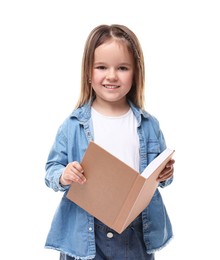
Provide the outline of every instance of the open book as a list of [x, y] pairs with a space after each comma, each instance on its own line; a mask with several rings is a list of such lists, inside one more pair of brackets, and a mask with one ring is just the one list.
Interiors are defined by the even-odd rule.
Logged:
[[151, 200], [154, 193], [158, 186], [157, 177], [164, 168], [167, 163], [172, 157], [174, 150], [168, 149], [165, 150], [152, 161], [141, 174], [102, 148], [92, 141], [90, 142], [82, 160], [81, 164], [84, 170], [84, 174], [87, 180], [83, 185], [73, 182], [67, 194], [67, 198], [68, 198], [92, 215], [117, 232], [122, 233], [127, 226], [147, 207]]

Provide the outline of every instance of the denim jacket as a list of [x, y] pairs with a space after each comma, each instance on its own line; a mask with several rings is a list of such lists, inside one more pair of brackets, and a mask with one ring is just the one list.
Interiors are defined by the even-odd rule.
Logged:
[[[46, 164], [46, 172], [45, 181], [46, 185], [56, 191], [60, 191], [64, 192], [62, 198], [54, 215], [46, 241], [45, 248], [55, 249], [64, 253], [77, 259], [90, 259], [94, 258], [96, 253], [94, 227], [94, 217], [65, 197], [68, 190], [69, 186], [61, 186], [59, 182], [60, 177], [65, 167], [69, 162], [76, 161], [80, 162], [85, 152], [89, 142], [93, 139], [93, 129], [91, 117], [91, 102], [87, 104], [73, 111], [71, 115], [67, 118], [59, 128], [53, 145], [49, 154]], [[144, 240], [148, 253], [152, 253], [164, 247], [173, 236], [171, 223], [159, 191], [159, 189], [157, 189], [150, 203], [142, 213], [143, 228]], [[167, 147], [157, 119], [145, 111], [138, 109], [129, 101], [132, 111], [137, 119], [138, 125], [137, 129], [140, 145], [140, 172], [142, 172], [151, 161]], [[159, 187], [165, 187], [171, 183], [172, 179], [159, 183]]]

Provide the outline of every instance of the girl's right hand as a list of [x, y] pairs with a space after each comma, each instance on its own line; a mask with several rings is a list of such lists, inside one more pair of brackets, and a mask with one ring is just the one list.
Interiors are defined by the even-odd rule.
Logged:
[[66, 186], [64, 185], [69, 185], [73, 182], [78, 182], [76, 183], [82, 184], [86, 182], [86, 179], [83, 173], [83, 169], [81, 165], [76, 161], [69, 163], [65, 168], [60, 178], [60, 181], [61, 185]]

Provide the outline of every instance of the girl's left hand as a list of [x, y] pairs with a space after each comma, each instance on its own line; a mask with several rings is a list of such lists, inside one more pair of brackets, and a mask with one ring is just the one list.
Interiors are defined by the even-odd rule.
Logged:
[[166, 165], [165, 167], [159, 175], [157, 179], [157, 181], [162, 182], [167, 180], [173, 177], [174, 169], [173, 165], [175, 162], [174, 158], [173, 160], [172, 158]]

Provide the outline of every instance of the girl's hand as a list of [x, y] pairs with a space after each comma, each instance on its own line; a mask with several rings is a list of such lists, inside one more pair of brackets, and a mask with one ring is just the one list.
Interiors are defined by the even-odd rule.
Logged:
[[175, 162], [174, 158], [173, 160], [172, 158], [166, 165], [165, 167], [159, 175], [157, 179], [157, 181], [162, 182], [167, 180], [173, 177], [174, 169], [173, 165]]
[[83, 174], [83, 169], [81, 165], [76, 161], [69, 163], [65, 168], [60, 178], [60, 181], [61, 185], [66, 186], [64, 185], [69, 185], [73, 182], [77, 182], [77, 183], [81, 184], [85, 183], [86, 179], [84, 175]]

